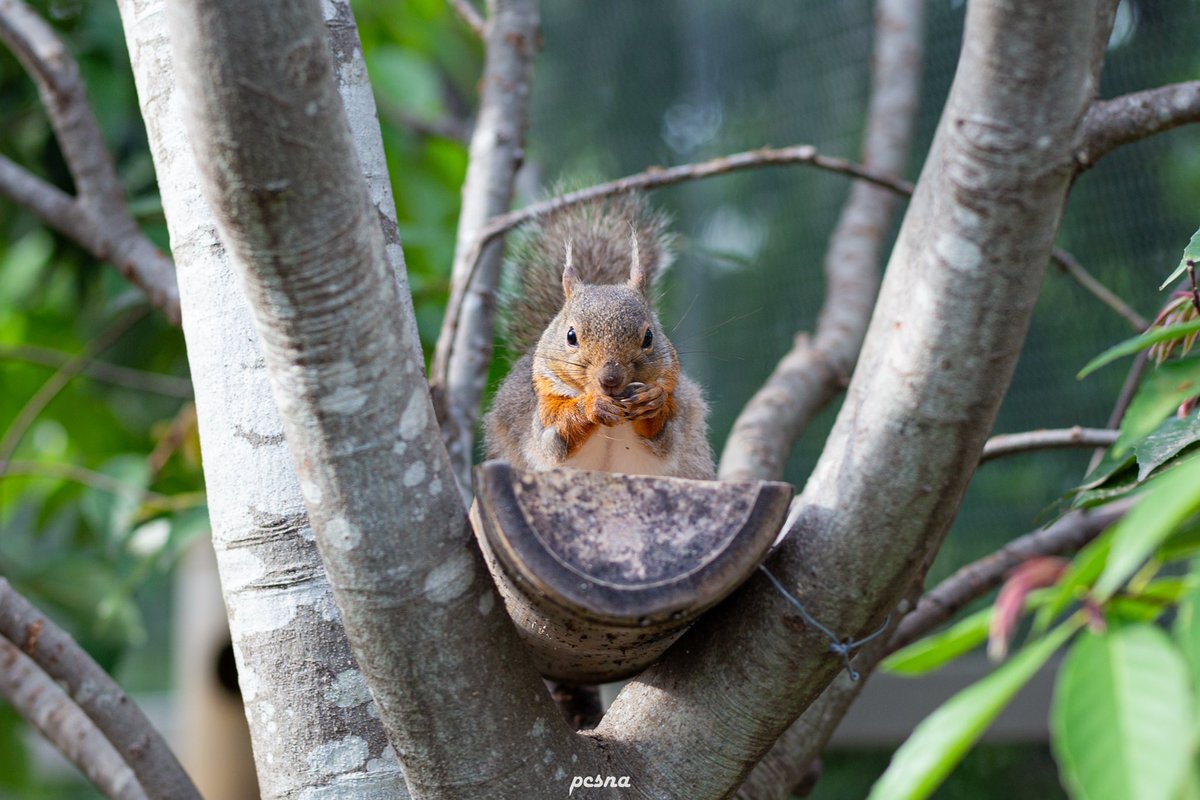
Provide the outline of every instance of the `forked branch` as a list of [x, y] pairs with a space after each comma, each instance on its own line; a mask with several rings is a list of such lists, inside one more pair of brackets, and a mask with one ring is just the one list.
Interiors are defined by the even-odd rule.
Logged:
[[128, 765], [88, 717], [65, 693], [60, 686], [4, 636], [0, 636], [0, 694], [15, 710], [63, 753], [89, 781], [107, 796], [114, 799], [145, 800], [147, 796]]
[[77, 242], [96, 258], [112, 262], [127, 279], [144, 290], [153, 305], [161, 309], [174, 324], [179, 324], [179, 299], [173, 264], [140, 230], [130, 211], [97, 122], [89, 104], [77, 64], [55, 32], [22, 0], [0, 0], [0, 40], [10, 49], [37, 84], [40, 95], [78, 192], [74, 198], [0, 156], [0, 192], [37, 215], [44, 223]]
[[19, 595], [4, 578], [0, 578], [0, 637], [15, 645], [51, 679], [59, 684], [77, 707], [90, 719], [132, 771], [148, 798], [166, 800], [199, 800], [199, 794], [161, 737], [144, 715], [107, 673], [88, 656], [73, 639]]

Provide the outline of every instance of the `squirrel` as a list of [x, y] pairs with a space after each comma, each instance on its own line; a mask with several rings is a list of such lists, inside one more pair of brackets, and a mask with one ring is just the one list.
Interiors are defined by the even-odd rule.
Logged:
[[499, 389], [484, 421], [486, 454], [530, 471], [561, 467], [703, 479], [715, 479], [714, 462], [707, 435], [707, 405], [699, 386], [681, 372], [676, 352], [653, 309], [649, 292], [671, 257], [665, 216], [648, 210], [638, 195], [625, 196], [572, 208], [545, 217], [516, 241], [509, 265], [515, 271], [516, 289], [505, 296], [506, 338], [511, 350], [526, 353], [515, 363]]

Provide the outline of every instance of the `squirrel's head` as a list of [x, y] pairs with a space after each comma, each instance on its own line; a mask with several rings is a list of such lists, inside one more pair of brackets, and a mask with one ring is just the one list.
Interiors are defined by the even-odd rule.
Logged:
[[541, 351], [552, 345], [557, 352], [566, 354], [554, 369], [579, 386], [593, 385], [611, 396], [620, 396], [631, 382], [645, 379], [649, 370], [661, 363], [665, 350], [670, 348], [653, 312], [647, 294], [647, 277], [640, 264], [635, 243], [629, 281], [622, 284], [600, 285], [585, 284], [580, 279], [571, 261], [571, 249], [569, 244], [563, 272], [564, 304], [556, 325], [550, 327], [545, 335], [562, 337], [560, 342], [542, 341]]

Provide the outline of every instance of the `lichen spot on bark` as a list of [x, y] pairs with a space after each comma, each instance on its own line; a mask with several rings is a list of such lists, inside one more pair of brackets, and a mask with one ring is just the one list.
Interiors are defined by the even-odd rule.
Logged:
[[976, 271], [982, 263], [982, 253], [980, 247], [974, 242], [962, 236], [952, 233], [945, 233], [937, 239], [935, 249], [938, 254], [953, 271]]
[[250, 586], [264, 577], [266, 573], [266, 563], [248, 548], [229, 548], [220, 552], [219, 557], [220, 572], [222, 581], [228, 591], [237, 591]]
[[367, 398], [366, 392], [358, 388], [347, 386], [342, 386], [330, 394], [322, 397], [318, 403], [321, 410], [326, 413], [344, 415], [356, 414], [365, 405]]
[[424, 583], [424, 591], [429, 600], [438, 604], [446, 604], [459, 597], [470, 588], [474, 578], [474, 562], [466, 552], [457, 552], [450, 558], [430, 571]]
[[410, 488], [416, 487], [424, 481], [426, 476], [426, 469], [423, 462], [418, 461], [411, 464], [406, 470], [403, 476], [403, 482], [405, 487]]
[[366, 768], [368, 773], [381, 772], [391, 772], [399, 769], [399, 759], [393, 747], [389, 744], [381, 753], [379, 757], [368, 761]]
[[315, 482], [309, 479], [301, 478], [299, 481], [300, 488], [305, 501], [310, 507], [319, 505], [322, 501], [323, 495], [319, 485]]
[[357, 669], [352, 669], [339, 672], [325, 692], [325, 699], [337, 708], [352, 708], [367, 702], [371, 699], [365, 679], [361, 671]]
[[358, 546], [362, 539], [362, 534], [358, 527], [341, 516], [330, 519], [325, 525], [325, 531], [328, 541], [335, 547], [342, 550], [351, 550]]
[[495, 606], [495, 596], [493, 591], [490, 589], [480, 595], [477, 607], [481, 615], [486, 616], [491, 613]]
[[419, 392], [414, 392], [409, 399], [399, 421], [399, 432], [401, 439], [410, 440], [418, 436], [425, 429], [427, 419], [426, 398]]
[[368, 754], [368, 744], [364, 738], [353, 735], [316, 746], [309, 754], [307, 759], [310, 769], [319, 776], [338, 775], [362, 768], [366, 762]]

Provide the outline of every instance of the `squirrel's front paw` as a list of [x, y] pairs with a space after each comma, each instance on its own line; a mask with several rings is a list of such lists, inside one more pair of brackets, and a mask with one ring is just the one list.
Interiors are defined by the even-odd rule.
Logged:
[[647, 385], [638, 383], [633, 383], [628, 387], [621, 401], [628, 419], [634, 420], [657, 415], [661, 410], [666, 401], [667, 393], [660, 384]]
[[613, 426], [625, 421], [629, 418], [626, 410], [621, 401], [606, 395], [595, 394], [588, 398], [586, 409], [589, 420], [602, 425]]

